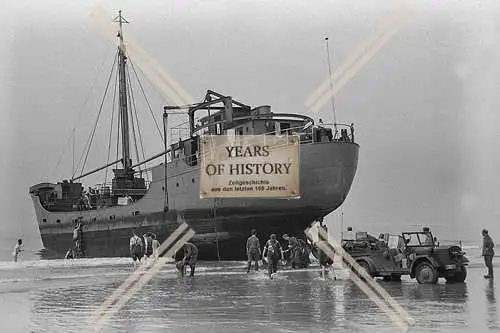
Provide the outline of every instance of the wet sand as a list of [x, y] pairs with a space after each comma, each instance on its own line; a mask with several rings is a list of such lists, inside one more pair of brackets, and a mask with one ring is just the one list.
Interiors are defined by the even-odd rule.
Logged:
[[[322, 279], [318, 269], [302, 271], [282, 271], [275, 280], [270, 280], [263, 272], [246, 274], [242, 262], [201, 262], [195, 277], [180, 278], [172, 264], [167, 264], [156, 277], [109, 321], [103, 332], [310, 332], [350, 331], [355, 332], [396, 332], [400, 331], [382, 311], [343, 273], [339, 272], [337, 281], [330, 278]], [[134, 269], [127, 258], [67, 260], [0, 265], [1, 332], [90, 332], [86, 322], [90, 315]], [[497, 300], [499, 284], [483, 278], [484, 268], [477, 262], [472, 264], [465, 284], [447, 284], [441, 279], [437, 285], [419, 285], [416, 281], [405, 278], [400, 282], [388, 282], [377, 280], [416, 321], [410, 332], [460, 332], [500, 330], [499, 310]]]

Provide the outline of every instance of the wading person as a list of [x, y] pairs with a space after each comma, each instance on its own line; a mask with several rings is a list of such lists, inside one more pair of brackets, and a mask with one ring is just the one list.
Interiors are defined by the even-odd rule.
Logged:
[[147, 259], [148, 258], [153, 254], [153, 243], [152, 245], [153, 239], [150, 232], [148, 232], [143, 235], [144, 241], [144, 255]]
[[74, 259], [74, 253], [73, 249], [69, 248], [67, 252], [66, 251], [65, 259]]
[[321, 269], [321, 274], [324, 279], [328, 270], [331, 270], [334, 279], [336, 279], [334, 270], [333, 269], [333, 260], [324, 252], [319, 248], [318, 249], [319, 258], [319, 262]]
[[133, 260], [134, 264], [139, 263], [143, 255], [143, 246], [141, 238], [137, 235], [134, 230], [132, 237], [130, 239], [130, 254]]
[[299, 249], [299, 243], [295, 237], [290, 237], [286, 234], [285, 234], [281, 237], [285, 240], [288, 241], [288, 246], [287, 250], [284, 251], [284, 254], [287, 254], [288, 258], [288, 262], [290, 263], [292, 268], [297, 268], [295, 267], [299, 265], [300, 260], [298, 251]]
[[299, 246], [297, 251], [296, 257], [298, 257], [298, 262], [299, 268], [308, 268], [310, 263], [310, 249], [308, 245], [304, 240], [300, 239], [298, 239]]
[[20, 253], [24, 251], [22, 241], [22, 239], [18, 239], [16, 244], [14, 248], [13, 254], [13, 258], [14, 262], [17, 262], [19, 258]]
[[251, 236], [247, 239], [246, 247], [246, 251], [248, 260], [247, 265], [247, 273], [249, 273], [251, 266], [252, 260], [255, 264], [255, 271], [258, 271], [258, 262], [260, 259], [261, 255], [260, 242], [256, 234], [257, 233], [255, 229], [254, 228], [251, 232]]
[[190, 270], [190, 276], [194, 276], [195, 268], [197, 261], [198, 253], [198, 249], [194, 244], [187, 242], [182, 247], [184, 251], [184, 256], [180, 264], [178, 262], [177, 267], [181, 272], [181, 276], [184, 276], [186, 268], [189, 264]]
[[275, 234], [272, 234], [267, 242], [266, 242], [263, 253], [263, 257], [267, 257], [268, 267], [268, 271], [271, 279], [273, 278], [273, 274], [277, 272], [277, 267], [280, 259], [284, 261], [283, 251], [280, 244], [277, 240]]
[[73, 241], [75, 242], [75, 246], [74, 248], [76, 252], [76, 255], [80, 256], [81, 254], [81, 231], [80, 223], [77, 222], [74, 227], [73, 232]]
[[83, 226], [82, 222], [77, 222], [74, 228], [73, 233], [73, 239], [75, 243], [74, 253], [74, 257], [77, 258], [81, 258], [85, 256], [85, 248], [83, 234]]
[[155, 259], [156, 260], [157, 260], [159, 256], [158, 249], [160, 245], [156, 235], [157, 234], [153, 234], [152, 237], [152, 241], [153, 255]]
[[495, 253], [494, 252], [494, 244], [492, 239], [488, 233], [488, 230], [484, 229], [483, 228], [482, 233], [483, 239], [482, 254], [483, 255], [485, 264], [488, 269], [488, 274], [483, 277], [486, 278], [492, 279], [493, 277], [493, 267], [492, 260]]

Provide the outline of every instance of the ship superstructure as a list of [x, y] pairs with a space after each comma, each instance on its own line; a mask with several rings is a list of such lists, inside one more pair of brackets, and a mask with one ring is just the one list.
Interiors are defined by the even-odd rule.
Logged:
[[[355, 142], [353, 125], [335, 124], [335, 131], [323, 124], [316, 125], [311, 117], [294, 113], [274, 113], [269, 105], [252, 107], [223, 94], [208, 90], [202, 102], [186, 106], [166, 106], [163, 111], [164, 133], [164, 151], [134, 164], [130, 156], [130, 96], [128, 92], [126, 70], [127, 56], [122, 33], [123, 18], [120, 13], [116, 20], [119, 24], [117, 60], [119, 91], [118, 98], [121, 141], [121, 158], [70, 179], [55, 183], [42, 183], [29, 188], [47, 257], [58, 257], [74, 246], [73, 231], [76, 225], [81, 225], [86, 257], [129, 256], [129, 240], [133, 230], [140, 234], [153, 231], [162, 242], [181, 222], [186, 222], [197, 232], [193, 240], [200, 248], [200, 259], [240, 259], [244, 257], [244, 245], [251, 229], [257, 229], [260, 237], [265, 239], [270, 233], [302, 235], [305, 228], [313, 221], [321, 219], [339, 207], [344, 201], [349, 191], [357, 169], [359, 145]], [[300, 199], [250, 199], [238, 198], [200, 199], [199, 188], [200, 170], [199, 147], [200, 137], [207, 134], [216, 135], [300, 135]], [[168, 122], [169, 113], [183, 110], [188, 119], [189, 127], [185, 136], [167, 146]], [[85, 190], [82, 181], [85, 177], [114, 166], [112, 183]], [[150, 180], [144, 178], [144, 164], [159, 160], [158, 164], [149, 168]]]

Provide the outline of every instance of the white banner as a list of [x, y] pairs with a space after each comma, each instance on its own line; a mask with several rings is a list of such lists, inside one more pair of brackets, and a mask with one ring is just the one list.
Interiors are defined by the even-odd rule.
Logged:
[[300, 146], [300, 138], [296, 135], [277, 136], [273, 135], [210, 135], [201, 137], [200, 198], [241, 198], [248, 197], [271, 198], [300, 198], [299, 178]]

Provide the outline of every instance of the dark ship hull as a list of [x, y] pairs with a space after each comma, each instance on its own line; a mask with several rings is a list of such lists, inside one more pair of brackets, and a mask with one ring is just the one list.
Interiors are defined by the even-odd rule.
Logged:
[[83, 241], [86, 257], [122, 257], [129, 256], [129, 240], [134, 230], [140, 234], [151, 232], [155, 233], [160, 241], [164, 240], [183, 222], [187, 222], [196, 233], [192, 241], [200, 247], [200, 260], [239, 260], [245, 258], [245, 243], [251, 229], [257, 229], [262, 245], [272, 232], [279, 236], [285, 233], [303, 237], [305, 228], [318, 219], [322, 218], [337, 209], [344, 201], [351, 187], [357, 169], [359, 145], [351, 141], [332, 140], [324, 142], [311, 142], [301, 144], [300, 155], [300, 183], [301, 195], [300, 199], [200, 199], [199, 190], [199, 167], [192, 167], [182, 159], [168, 163], [168, 195], [169, 209], [165, 212], [164, 163], [152, 169], [152, 181], [146, 194], [139, 200], [130, 205], [100, 208], [86, 211], [52, 212], [46, 209], [35, 191], [31, 191], [43, 244], [46, 250], [42, 253], [45, 258], [61, 258], [69, 248], [74, 248], [73, 229], [76, 220], [83, 223]]
[[[128, 23], [119, 12], [114, 21], [119, 23], [117, 59], [119, 120], [116, 143], [121, 142], [121, 159], [66, 181], [55, 184], [43, 183], [30, 187], [46, 257], [62, 257], [69, 249], [76, 248], [78, 253], [88, 257], [121, 257], [129, 255], [129, 240], [134, 230], [141, 235], [152, 231], [162, 243], [181, 223], [186, 222], [196, 233], [192, 241], [200, 247], [200, 259], [244, 259], [245, 242], [251, 229], [256, 229], [263, 243], [270, 233], [303, 235], [304, 229], [312, 222], [329, 214], [343, 203], [351, 186], [357, 167], [359, 146], [354, 142], [354, 128], [352, 124], [346, 129], [336, 130], [342, 124], [335, 124], [335, 132], [321, 124], [316, 126], [313, 119], [303, 115], [272, 112], [270, 106], [251, 107], [225, 95], [208, 90], [203, 101], [194, 104], [165, 106], [163, 116], [163, 136], [164, 152], [145, 160], [139, 154], [138, 141], [142, 145], [137, 116], [131, 92], [130, 74], [121, 23]], [[220, 135], [233, 136], [252, 135], [265, 137], [272, 135], [294, 135], [300, 139], [300, 199], [239, 198], [223, 199], [200, 199], [200, 138], [206, 135]], [[178, 141], [167, 146], [169, 110], [187, 110], [189, 129]], [[96, 192], [91, 188], [86, 192], [81, 183], [75, 181], [112, 166], [114, 175], [111, 186], [104, 184]], [[151, 168], [151, 181], [148, 185], [143, 173], [146, 163], [160, 157], [166, 162]], [[132, 165], [132, 136], [134, 140], [136, 165]], [[97, 125], [98, 116], [86, 152], [87, 157]], [[86, 156], [82, 168], [82, 173], [85, 166]], [[139, 136], [137, 141], [136, 128]]]

